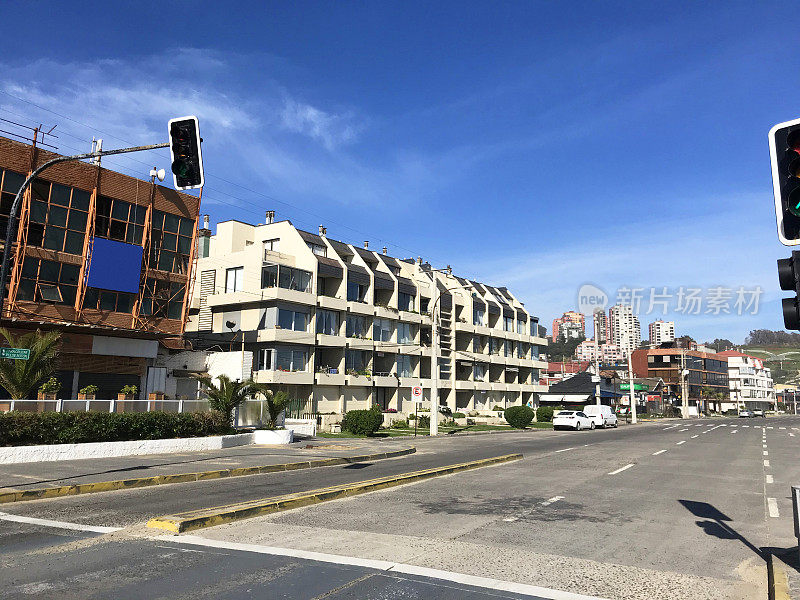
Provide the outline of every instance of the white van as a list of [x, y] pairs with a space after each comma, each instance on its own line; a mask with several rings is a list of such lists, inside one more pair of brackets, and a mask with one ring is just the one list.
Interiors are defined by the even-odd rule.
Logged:
[[583, 412], [594, 421], [596, 427], [600, 427], [605, 428], [609, 426], [616, 428], [618, 425], [618, 420], [616, 415], [610, 406], [604, 405], [588, 404], [584, 407]]

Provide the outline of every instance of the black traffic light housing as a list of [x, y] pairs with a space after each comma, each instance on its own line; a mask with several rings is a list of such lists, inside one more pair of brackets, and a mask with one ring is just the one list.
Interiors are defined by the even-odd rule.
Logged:
[[201, 139], [199, 135], [198, 119], [194, 116], [187, 116], [170, 120], [168, 124], [170, 138], [171, 166], [175, 188], [179, 190], [186, 190], [201, 187], [204, 183], [204, 177], [201, 150]]
[[782, 244], [790, 246], [800, 244], [800, 118], [775, 125], [769, 132], [769, 141], [778, 236]]
[[[800, 251], [793, 251], [791, 258], [777, 260], [779, 280], [779, 283], [782, 290], [790, 290], [800, 295]], [[800, 330], [800, 308], [798, 305], [798, 297], [791, 298], [783, 298], [782, 305], [785, 328], [789, 330]]]

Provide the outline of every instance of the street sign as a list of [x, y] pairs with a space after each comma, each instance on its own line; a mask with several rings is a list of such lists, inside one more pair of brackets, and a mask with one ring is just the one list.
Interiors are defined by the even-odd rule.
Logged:
[[[634, 391], [645, 391], [649, 390], [649, 386], [646, 384], [638, 384], [634, 383]], [[620, 386], [620, 390], [625, 390], [630, 391], [630, 383], [621, 383]]]
[[4, 358], [20, 360], [28, 360], [30, 356], [30, 350], [22, 348], [16, 348], [2, 347], [0, 350], [0, 358]]
[[421, 401], [423, 397], [423, 390], [421, 386], [413, 386], [412, 389], [412, 399], [415, 401]]

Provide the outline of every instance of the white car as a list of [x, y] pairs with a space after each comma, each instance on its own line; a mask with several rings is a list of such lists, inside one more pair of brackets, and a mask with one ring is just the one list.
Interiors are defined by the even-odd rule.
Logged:
[[584, 407], [583, 412], [594, 421], [596, 427], [606, 428], [611, 427], [617, 428], [618, 424], [618, 418], [610, 406], [591, 404]]
[[595, 423], [593, 419], [587, 416], [584, 412], [576, 411], [560, 411], [553, 417], [553, 425], [554, 429], [559, 429], [566, 428], [578, 430], [585, 429], [595, 429]]

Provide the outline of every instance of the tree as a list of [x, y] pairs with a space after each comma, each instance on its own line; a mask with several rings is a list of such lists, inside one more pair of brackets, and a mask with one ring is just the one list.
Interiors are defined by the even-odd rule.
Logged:
[[287, 393], [282, 391], [275, 393], [268, 389], [262, 389], [262, 394], [264, 395], [269, 414], [269, 422], [267, 426], [274, 429], [277, 425], [277, 420], [281, 413], [284, 411], [291, 401]]
[[550, 342], [547, 348], [547, 354], [551, 361], [560, 361], [571, 360], [578, 345], [586, 339], [583, 335], [575, 338], [564, 339], [560, 337]]
[[43, 333], [41, 330], [16, 336], [4, 328], [0, 328], [0, 333], [10, 347], [29, 349], [31, 354], [27, 360], [6, 359], [0, 360], [0, 384], [8, 393], [12, 399], [25, 399], [42, 382], [52, 376], [55, 371], [60, 348], [61, 332], [57, 330], [48, 331]]
[[234, 410], [250, 397], [258, 393], [264, 393], [265, 389], [262, 385], [255, 383], [251, 378], [242, 382], [231, 380], [227, 375], [220, 375], [216, 378], [218, 385], [210, 376], [196, 376], [208, 397], [209, 407], [222, 413], [226, 416], [228, 424], [232, 424]]
[[720, 352], [732, 349], [734, 345], [730, 340], [722, 338], [723, 339], [717, 338], [710, 342], [706, 342], [705, 345], [714, 348], [715, 352]]

